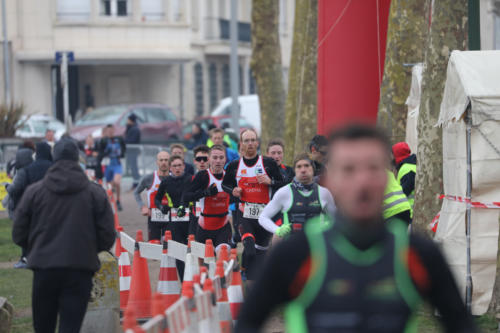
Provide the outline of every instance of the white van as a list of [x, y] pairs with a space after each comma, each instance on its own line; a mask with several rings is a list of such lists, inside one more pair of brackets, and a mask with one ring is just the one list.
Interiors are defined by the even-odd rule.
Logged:
[[[240, 116], [245, 118], [256, 130], [260, 136], [261, 130], [261, 126], [260, 107], [259, 102], [258, 95], [244, 95], [238, 97], [238, 101], [240, 108]], [[229, 97], [222, 99], [214, 110], [211, 115], [216, 116], [231, 115], [231, 107], [232, 99]]]

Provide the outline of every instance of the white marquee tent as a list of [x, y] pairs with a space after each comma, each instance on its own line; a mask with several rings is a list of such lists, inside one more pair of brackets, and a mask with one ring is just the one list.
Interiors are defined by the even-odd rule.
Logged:
[[[449, 60], [446, 81], [438, 124], [443, 127], [443, 167], [444, 195], [470, 198], [471, 202], [489, 203], [500, 202], [500, 51], [453, 51]], [[452, 198], [444, 198], [435, 239], [441, 246], [466, 300], [467, 273], [470, 266], [472, 286], [471, 303], [472, 314], [479, 315], [486, 313], [491, 299], [496, 271], [500, 208], [476, 208], [476, 204], [472, 204], [468, 214], [468, 204]], [[468, 244], [466, 234], [470, 234], [470, 257], [468, 253]]]

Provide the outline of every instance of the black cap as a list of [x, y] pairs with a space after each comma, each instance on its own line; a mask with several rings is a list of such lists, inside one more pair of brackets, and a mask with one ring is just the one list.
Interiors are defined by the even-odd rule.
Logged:
[[53, 153], [53, 157], [54, 161], [64, 160], [68, 160], [76, 162], [80, 161], [79, 160], [79, 151], [77, 143], [71, 138], [63, 138], [55, 144]]
[[128, 117], [128, 119], [135, 123], [137, 119], [137, 116], [136, 115], [132, 113], [132, 115], [131, 113]]

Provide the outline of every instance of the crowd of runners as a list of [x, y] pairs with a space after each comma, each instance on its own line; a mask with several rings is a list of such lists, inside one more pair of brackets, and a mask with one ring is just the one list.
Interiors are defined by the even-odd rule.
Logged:
[[[241, 271], [249, 291], [235, 331], [250, 332], [257, 330], [276, 307], [285, 305], [288, 331], [399, 332], [412, 327], [412, 316], [422, 297], [438, 308], [448, 332], [471, 332], [475, 329], [459, 295], [458, 289], [443, 257], [433, 243], [411, 232], [415, 179], [417, 160], [404, 141], [391, 147], [383, 134], [372, 127], [352, 126], [335, 132], [329, 137], [315, 135], [303, 152], [295, 157], [291, 166], [284, 165], [285, 143], [279, 138], [271, 140], [264, 148], [255, 129], [242, 130], [236, 143], [220, 128], [211, 129], [207, 142], [193, 148], [194, 166], [186, 161], [186, 146], [176, 143], [156, 154], [156, 170], [139, 178], [134, 168], [134, 196], [148, 229], [148, 241], [161, 242], [166, 230], [171, 231], [173, 240], [187, 244], [189, 235], [202, 243], [211, 238], [217, 252], [223, 247], [241, 249]], [[54, 203], [60, 210], [48, 213], [50, 217], [32, 216], [34, 207], [44, 200], [70, 200], [73, 195], [84, 197], [81, 173], [97, 183], [110, 183], [116, 196], [118, 210], [122, 209], [120, 201], [122, 160], [126, 155], [126, 145], [141, 136], [131, 115], [125, 138], [115, 136], [112, 124], [103, 128], [103, 138], [96, 141], [90, 136], [80, 145], [70, 138], [64, 138], [57, 144], [42, 142], [36, 145], [36, 162], [29, 161], [34, 152], [28, 147], [20, 148], [16, 160], [14, 182], [6, 188], [10, 195], [9, 210], [14, 220], [14, 241], [23, 247], [22, 264], [35, 270], [33, 302], [41, 302], [42, 279], [65, 279], [69, 275], [40, 274], [51, 267], [37, 250], [47, 250], [38, 243], [37, 233], [44, 234], [44, 229], [32, 230], [31, 220], [52, 219], [53, 228], [65, 223], [69, 215], [78, 219], [86, 205], [81, 205], [61, 218], [54, 216], [72, 207]], [[109, 206], [94, 202], [95, 198], [106, 201], [105, 195], [92, 186], [88, 210], [98, 210], [102, 216], [94, 215], [98, 243], [90, 252], [111, 247]], [[19, 192], [35, 182], [38, 190], [54, 194], [39, 199], [29, 186], [22, 201]], [[85, 258], [89, 263], [83, 270], [95, 271], [98, 266], [91, 254]], [[45, 311], [35, 310], [39, 325], [44, 322]], [[184, 262], [176, 261], [179, 277], [184, 276]], [[87, 281], [83, 292], [87, 296], [89, 286]], [[72, 177], [64, 180], [65, 172]], [[127, 164], [135, 162], [127, 158]]]

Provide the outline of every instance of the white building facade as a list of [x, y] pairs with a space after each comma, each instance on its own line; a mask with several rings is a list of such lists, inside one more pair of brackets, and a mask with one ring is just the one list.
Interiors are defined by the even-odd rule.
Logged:
[[[222, 98], [229, 96], [229, 26], [230, 0], [6, 0], [8, 37], [10, 45], [12, 101], [25, 104], [26, 112], [55, 115], [62, 118], [62, 97], [59, 68], [55, 61], [55, 52], [60, 51], [73, 51], [75, 60], [69, 68], [70, 113], [74, 114], [87, 108], [120, 103], [159, 103], [168, 105], [184, 120], [190, 120], [196, 116], [208, 114]], [[238, 0], [240, 88], [241, 94], [255, 93], [255, 86], [250, 69], [251, 45], [250, 40], [251, 0]], [[293, 30], [294, 0], [278, 0], [280, 4], [280, 31], [285, 78], [289, 68]], [[4, 81], [0, 81], [0, 97], [5, 100], [3, 89]], [[0, 71], [0, 77], [4, 78], [3, 67]]]

